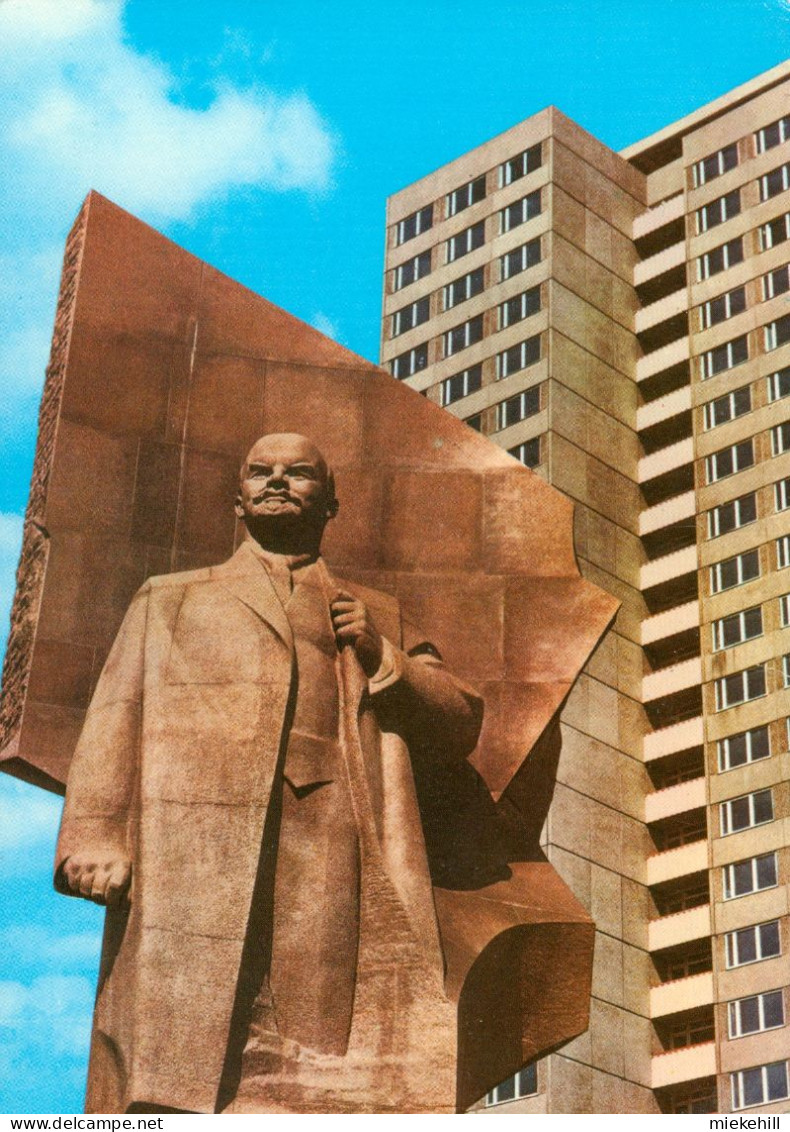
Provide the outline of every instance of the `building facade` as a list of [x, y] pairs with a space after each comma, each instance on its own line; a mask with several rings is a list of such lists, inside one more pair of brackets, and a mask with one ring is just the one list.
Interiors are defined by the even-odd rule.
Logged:
[[505, 448], [577, 502], [576, 546], [582, 572], [623, 603], [615, 626], [581, 677], [562, 715], [563, 747], [555, 796], [544, 834], [547, 855], [597, 921], [591, 1024], [586, 1034], [480, 1101], [493, 1112], [790, 1112], [790, 921], [787, 884], [790, 869], [790, 64], [784, 64], [618, 154], [550, 107], [396, 194], [388, 202], [381, 362], [392, 373]]

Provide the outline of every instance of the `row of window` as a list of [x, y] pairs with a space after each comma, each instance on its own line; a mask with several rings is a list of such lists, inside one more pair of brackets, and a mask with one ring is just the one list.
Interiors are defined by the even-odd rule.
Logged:
[[[709, 430], [746, 414], [752, 410], [751, 386], [746, 385], [704, 404], [704, 429]], [[790, 395], [790, 367], [786, 367], [768, 376], [767, 385], [769, 402], [774, 402]]]
[[[714, 690], [716, 711], [720, 711], [761, 698], [767, 694], [766, 664], [762, 663], [729, 675], [714, 680]], [[782, 683], [785, 688], [790, 687], [790, 653], [782, 658]]]
[[[741, 200], [740, 187], [712, 201], [698, 209], [695, 216], [697, 234], [701, 234], [740, 214], [741, 210]], [[790, 164], [784, 164], [760, 177], [758, 183], [761, 204], [786, 191], [790, 185]]]
[[[516, 181], [542, 166], [542, 145], [538, 143], [509, 159], [500, 165], [498, 171], [498, 186], [502, 188]], [[484, 199], [486, 195], [486, 176], [482, 175], [467, 182], [445, 195], [445, 217], [452, 217]], [[436, 220], [435, 207], [432, 202], [399, 221], [396, 227], [396, 243], [400, 245], [431, 229]]]
[[766, 1104], [785, 1099], [790, 1095], [788, 1079], [788, 1061], [781, 1061], [770, 1064], [742, 1070], [731, 1074], [732, 1105], [733, 1111], [749, 1107]]
[[[743, 236], [739, 236], [706, 252], [697, 258], [697, 281], [704, 281], [744, 261], [744, 251]], [[759, 243], [759, 250], [763, 252], [790, 239], [790, 213], [785, 213], [759, 226], [757, 230]]]
[[[715, 179], [738, 165], [738, 142], [733, 142], [695, 163], [692, 167], [693, 185], [697, 188]], [[784, 142], [790, 138], [790, 117], [784, 117], [754, 132], [755, 151], [759, 155]]]
[[[755, 462], [754, 436], [708, 455], [705, 459], [706, 483], [711, 484], [753, 466]], [[772, 457], [776, 457], [790, 450], [790, 421], [770, 428], [771, 452]]]
[[[500, 257], [499, 265], [501, 281], [515, 276], [540, 262], [541, 258], [541, 238], [536, 238]], [[444, 309], [450, 309], [458, 303], [479, 293], [483, 288], [483, 268], [478, 268], [446, 286], [443, 293]], [[391, 360], [389, 364], [392, 375], [400, 379], [410, 377], [428, 366], [428, 343], [424, 342]], [[424, 297], [394, 313], [392, 317], [392, 336], [396, 337], [429, 319], [429, 297]], [[512, 300], [513, 309], [505, 309], [507, 304], [501, 304], [499, 310], [500, 328], [518, 320], [514, 316], [522, 309], [531, 313], [540, 308], [540, 289], [535, 287]], [[463, 340], [460, 333], [452, 341]], [[449, 355], [445, 340], [445, 356]]]
[[[706, 380], [745, 362], [749, 359], [748, 335], [744, 334], [730, 341], [713, 348], [699, 355], [700, 373], [702, 380]], [[790, 341], [790, 315], [784, 315], [763, 326], [764, 344], [764, 352], [769, 352]]]
[[[541, 407], [541, 398], [540, 387], [536, 385], [496, 404], [496, 429], [500, 430], [537, 414]], [[440, 387], [440, 402], [443, 408], [481, 389], [482, 384], [482, 365], [477, 364], [444, 380]]]
[[720, 803], [720, 829], [722, 837], [759, 825], [773, 821], [774, 817], [773, 796], [771, 788], [758, 791]]
[[785, 1023], [784, 1003], [782, 990], [772, 990], [731, 1002], [728, 1011], [728, 1037], [732, 1039], [767, 1030], [783, 1027]]
[[[715, 538], [750, 524], [758, 518], [757, 493], [751, 492], [732, 500], [728, 501], [711, 509], [708, 513], [708, 538]], [[787, 510], [790, 505], [790, 477], [786, 477], [774, 484], [774, 504], [776, 512]]]
[[776, 853], [772, 852], [743, 860], [723, 867], [722, 871], [724, 900], [734, 899], [778, 886], [778, 866]]
[[[759, 605], [717, 620], [712, 623], [713, 647], [715, 651], [734, 646], [762, 635], [763, 631], [762, 609]], [[785, 629], [790, 623], [790, 593], [780, 596], [779, 602], [781, 625]]]

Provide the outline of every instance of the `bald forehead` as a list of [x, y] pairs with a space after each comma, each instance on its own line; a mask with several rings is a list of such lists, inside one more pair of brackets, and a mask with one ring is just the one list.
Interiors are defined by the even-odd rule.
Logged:
[[257, 440], [247, 455], [243, 471], [252, 464], [272, 466], [278, 462], [288, 466], [307, 463], [314, 466], [324, 480], [327, 476], [328, 466], [322, 453], [308, 438], [298, 434], [283, 433], [266, 435]]

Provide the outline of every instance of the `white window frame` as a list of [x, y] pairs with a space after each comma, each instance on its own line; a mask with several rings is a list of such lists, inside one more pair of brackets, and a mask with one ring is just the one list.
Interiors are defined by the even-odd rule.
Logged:
[[776, 457], [790, 450], [790, 421], [774, 426], [771, 430], [771, 448], [772, 456]]
[[[760, 250], [765, 251], [782, 243], [790, 237], [790, 211], [765, 223], [758, 228]], [[784, 236], [780, 239], [775, 239], [773, 227], [780, 221], [784, 221]]]
[[[540, 263], [542, 259], [541, 237], [536, 237], [500, 256], [500, 281], [504, 281], [526, 271]], [[520, 253], [521, 266], [516, 271], [511, 271], [509, 267], [510, 259], [516, 253]], [[530, 254], [537, 245], [538, 257], [534, 263], [529, 263]]]
[[[697, 264], [698, 281], [702, 281], [721, 273], [738, 263], [742, 263], [744, 258], [742, 236], [736, 238], [716, 247], [698, 257]], [[711, 272], [710, 265], [710, 257], [718, 251], [722, 251], [722, 267]], [[740, 258], [733, 258], [733, 250], [736, 246], [740, 246]]]
[[430, 300], [428, 296], [423, 296], [393, 313], [392, 318], [392, 330], [391, 337], [395, 338], [427, 322], [430, 317]]
[[[498, 307], [498, 324], [500, 330], [505, 329], [509, 326], [514, 325], [540, 312], [541, 308], [541, 296], [540, 285], [536, 285], [519, 294], [504, 301]], [[520, 300], [520, 315], [511, 321], [508, 314], [509, 305], [515, 300]], [[532, 310], [528, 310], [529, 302], [534, 296], [537, 296], [537, 306]]]
[[[443, 289], [443, 310], [448, 311], [482, 292], [484, 288], [484, 268], [480, 266], [445, 285]], [[463, 293], [461, 297], [457, 298], [450, 302], [453, 292], [461, 285]], [[472, 283], [476, 278], [482, 281], [479, 289], [473, 290]]]
[[[739, 164], [737, 142], [730, 144], [698, 161], [692, 166], [693, 186], [697, 188], [717, 178]], [[726, 162], [726, 155], [734, 150], [736, 159], [734, 165], [727, 167]], [[706, 164], [712, 164], [716, 167], [712, 173], [706, 174]]]
[[[520, 372], [527, 368], [538, 363], [541, 359], [541, 350], [540, 335], [533, 335], [496, 355], [496, 380], [501, 380], [513, 373]], [[510, 351], [519, 349], [521, 362], [514, 369], [510, 369], [508, 358]], [[538, 356], [531, 360], [527, 360], [528, 348], [536, 340], [538, 344]]]
[[[429, 248], [427, 251], [417, 254], [394, 269], [393, 286], [393, 292], [399, 291], [431, 273], [431, 252]], [[404, 279], [405, 268], [413, 266], [414, 270], [412, 278]], [[421, 265], [425, 263], [427, 258], [427, 269], [421, 271]]]
[[[472, 373], [476, 371], [476, 376], [481, 377], [481, 367], [479, 362], [477, 365], [469, 367], [443, 380], [440, 386], [440, 404], [444, 408], [459, 401], [477, 391], [482, 387], [482, 381], [474, 382], [470, 380]], [[452, 384], [457, 378], [461, 378], [463, 391], [459, 397], [451, 397]]]
[[790, 566], [790, 535], [783, 536], [776, 540], [776, 553], [777, 569], [782, 569]]
[[[731, 369], [749, 360], [748, 335], [742, 335], [737, 338], [705, 352], [700, 357], [700, 367], [702, 380], [707, 380]], [[735, 347], [745, 342], [746, 346], [746, 353], [744, 357], [735, 357]], [[717, 365], [722, 358], [726, 364]]]
[[[706, 483], [712, 484], [753, 466], [755, 462], [753, 438], [748, 438], [710, 455], [705, 459], [706, 475]], [[728, 471], [719, 471], [719, 464], [728, 453], [732, 455], [732, 469]]]
[[[543, 433], [540, 436], [532, 438], [508, 449], [508, 453], [527, 467], [531, 468], [540, 466], [543, 460], [542, 443]], [[536, 464], [528, 463], [525, 458], [527, 447], [537, 444], [538, 454], [538, 460]]]
[[[763, 301], [767, 301], [790, 290], [790, 264], [785, 264], [781, 266], [773, 269], [762, 277], [762, 289]], [[777, 290], [776, 285], [776, 280], [783, 272], [786, 285]]]
[[[541, 410], [541, 386], [537, 385], [521, 391], [513, 396], [497, 403], [496, 410], [496, 429], [499, 431], [539, 414]], [[507, 412], [506, 407], [515, 401], [519, 401], [519, 417], [508, 424], [506, 420]], [[527, 411], [528, 401], [532, 400], [535, 394], [537, 395], [537, 408]]]
[[[498, 185], [500, 189], [521, 179], [541, 167], [543, 163], [542, 142], [537, 142], [512, 158], [508, 159], [499, 166], [498, 173]], [[522, 165], [522, 171], [513, 177], [512, 168], [513, 164], [520, 161]], [[538, 158], [537, 163], [533, 164], [530, 157], [538, 150]]]
[[[471, 180], [448, 193], [446, 197], [446, 217], [450, 218], [485, 199], [486, 195], [486, 177], [482, 175]], [[474, 200], [475, 189], [481, 182], [483, 186], [483, 194], [478, 200]]]
[[[513, 202], [500, 210], [500, 217], [499, 228], [500, 234], [504, 234], [539, 216], [543, 210], [541, 189], [536, 189], [518, 200]], [[516, 206], [520, 206], [520, 219], [511, 222], [511, 214]], [[537, 200], [537, 211], [531, 211], [533, 203]]]
[[[396, 244], [399, 246], [433, 228], [434, 212], [434, 205], [432, 203], [417, 210], [397, 223], [396, 228]], [[416, 231], [410, 235], [406, 235], [406, 225], [414, 218]], [[426, 213], [430, 210], [430, 221], [426, 223]]]
[[[726, 710], [764, 697], [767, 693], [767, 685], [765, 664], [762, 663], [719, 678], [714, 681], [715, 708], [717, 712]], [[753, 691], [754, 685], [763, 687], [761, 691]], [[761, 673], [761, 680], [756, 676]], [[738, 689], [740, 684], [740, 694]]]
[[[717, 741], [718, 772], [723, 773], [771, 757], [771, 745], [770, 728], [765, 725], [754, 728], [725, 737]], [[733, 762], [731, 752], [734, 741], [743, 738], [746, 758], [742, 761]], [[763, 734], [767, 740], [765, 754], [761, 753], [762, 743], [759, 748], [755, 740], [758, 735], [762, 738]]]
[[[533, 1064], [521, 1070], [516, 1074], [487, 1093], [485, 1099], [485, 1107], [491, 1107], [528, 1097], [538, 1095], [539, 1091], [538, 1083], [537, 1064]], [[507, 1090], [507, 1086], [513, 1083], [513, 1095], [499, 1096], [500, 1090]]]
[[[755, 140], [755, 146], [757, 154], [761, 154], [783, 143], [790, 138], [790, 117], [785, 117], [779, 119], [756, 131], [754, 136]], [[778, 127], [778, 140], [766, 146], [766, 132], [775, 126]]]
[[[746, 384], [737, 389], [704, 404], [704, 426], [707, 431], [722, 425], [749, 413], [752, 409], [751, 386]], [[715, 409], [723, 406], [727, 406], [729, 415], [720, 420], [715, 420]], [[740, 407], [739, 402], [744, 401], [744, 392], [748, 403], [745, 407]]]
[[786, 510], [790, 507], [790, 477], [786, 477], [774, 484], [774, 497], [775, 509], [776, 513]]
[[[446, 263], [455, 262], [485, 244], [485, 220], [481, 220], [446, 239], [445, 252]], [[482, 231], [482, 238], [479, 243], [475, 243], [477, 236]]]
[[[713, 651], [717, 651], [735, 646], [749, 640], [755, 639], [763, 635], [763, 627], [762, 610], [760, 606], [755, 606], [726, 616], [712, 622]], [[725, 624], [728, 629], [737, 622], [738, 638], [725, 644]], [[759, 629], [755, 632], [750, 632], [749, 620], [759, 620]], [[755, 613], [759, 614], [759, 618], [755, 619], [749, 616]]]
[[[774, 1103], [779, 1100], [783, 1100], [790, 1096], [790, 1089], [788, 1085], [788, 1062], [785, 1060], [741, 1070], [730, 1074], [732, 1098], [732, 1111], [739, 1111], [743, 1109]], [[759, 1073], [761, 1084], [761, 1099], [746, 1103], [745, 1098], [746, 1087], [745, 1083], [747, 1074], [754, 1075]], [[784, 1072], [784, 1090], [781, 1094], [769, 1095], [769, 1071], [776, 1066], [783, 1066]]]
[[[710, 565], [710, 586], [712, 594], [723, 592], [748, 583], [760, 577], [760, 570], [759, 553], [753, 548], [737, 555]], [[725, 586], [721, 585], [721, 567], [729, 564], [735, 561], [738, 580], [730, 585]], [[743, 577], [743, 563], [747, 556], [751, 557], [757, 552], [758, 573], [747, 577]], [[787, 553], [790, 554], [790, 539]]]
[[[731, 1001], [728, 1005], [728, 1036], [731, 1040], [737, 1038], [784, 1027], [785, 1023], [784, 996], [782, 989], [777, 989], [747, 996]], [[755, 1028], [744, 1028], [743, 1009], [748, 1003], [756, 1003], [757, 1009], [757, 1024]], [[774, 1004], [778, 1002], [780, 1006], [781, 1021], [766, 1023], [767, 1009], [770, 1003]]]
[[[790, 395], [790, 365], [768, 376], [767, 380], [768, 386], [768, 398], [769, 402], [774, 402]], [[786, 391], [782, 392], [782, 387], [786, 380], [787, 387]]]
[[[389, 364], [391, 373], [397, 380], [403, 380], [427, 368], [428, 364], [427, 353], [427, 343], [422, 343], [390, 360]], [[415, 365], [418, 360], [418, 353], [425, 349], [425, 364], [418, 366]], [[405, 358], [408, 372], [401, 374], [397, 372]]]
[[[711, 509], [708, 513], [708, 538], [712, 539], [739, 529], [757, 520], [757, 501], [756, 492], [752, 492], [721, 504]], [[733, 519], [733, 524], [723, 529], [722, 516], [727, 509], [732, 509]], [[748, 512], [746, 505], [748, 500], [749, 506]]]
[[[737, 899], [779, 886], [777, 853], [773, 851], [723, 866], [722, 871], [723, 897], [725, 901]], [[735, 892], [736, 880], [735, 868], [748, 864], [750, 875], [751, 887], [739, 892]], [[759, 862], [773, 860], [773, 880], [768, 883], [760, 883], [759, 868]]]
[[[741, 285], [704, 303], [700, 308], [700, 320], [702, 329], [707, 329], [728, 320], [745, 309], [745, 287]], [[714, 305], [723, 299], [724, 315], [714, 321], [713, 316]], [[733, 311], [733, 297], [736, 293], [743, 296], [743, 306], [738, 310]]]
[[740, 190], [736, 188], [730, 192], [706, 204], [696, 211], [696, 224], [697, 234], [701, 234], [723, 223], [740, 213], [741, 209]]
[[[482, 314], [474, 316], [462, 323], [457, 325], [444, 333], [442, 337], [443, 343], [443, 357], [448, 358], [481, 341], [483, 336], [482, 319]], [[480, 337], [473, 337], [472, 327], [480, 326]], [[454, 344], [454, 337], [458, 331], [464, 332], [459, 335], [461, 345]]]
[[[725, 967], [729, 970], [778, 957], [782, 955], [781, 925], [779, 920], [773, 920], [731, 931], [725, 934]], [[754, 932], [755, 958], [741, 960], [738, 955], [739, 949], [738, 935], [744, 935], [748, 932]], [[776, 925], [776, 932], [778, 947], [778, 951], [769, 951], [764, 953], [763, 929], [771, 928]]]
[[[764, 202], [787, 191], [790, 186], [790, 163], [786, 163], [773, 169], [759, 178], [760, 201]], [[779, 180], [781, 187], [769, 193], [769, 179], [776, 173], [780, 174]]]
[[[720, 831], [722, 837], [729, 836], [754, 827], [767, 824], [775, 820], [772, 789], [767, 788], [724, 801], [719, 805]], [[746, 824], [740, 825], [734, 824], [733, 811], [734, 804], [746, 802], [747, 818]], [[770, 817], [757, 819], [757, 799], [766, 795], [770, 798]]]
[[782, 658], [782, 669], [783, 685], [785, 688], [790, 687], [790, 654], [785, 654]]

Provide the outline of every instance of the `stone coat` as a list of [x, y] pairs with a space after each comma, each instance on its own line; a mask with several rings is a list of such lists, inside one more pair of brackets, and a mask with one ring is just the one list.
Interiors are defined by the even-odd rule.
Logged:
[[[154, 1106], [209, 1113], [216, 1109], [272, 783], [281, 764], [294, 685], [294, 646], [289, 622], [262, 563], [245, 542], [229, 562], [213, 568], [149, 579], [133, 600], [98, 683], [72, 765], [57, 853], [56, 884], [63, 890], [58, 870], [69, 854], [90, 847], [115, 850], [134, 861], [130, 911], [108, 910], [96, 1008], [86, 1111], [111, 1112]], [[407, 745], [408, 720], [380, 725], [377, 698], [400, 696], [432, 744], [439, 757], [463, 759], [476, 743], [482, 711], [477, 697], [449, 675], [431, 651], [407, 655], [417, 641], [402, 624], [397, 600], [352, 584], [333, 582], [327, 572], [327, 585], [350, 590], [367, 603], [380, 630], [394, 646], [395, 668], [379, 689], [369, 684], [346, 648], [339, 658], [339, 679], [346, 720], [345, 744], [361, 752], [369, 801], [384, 866], [438, 981], [443, 978], [443, 959]], [[296, 786], [314, 781], [314, 769], [288, 766]]]

